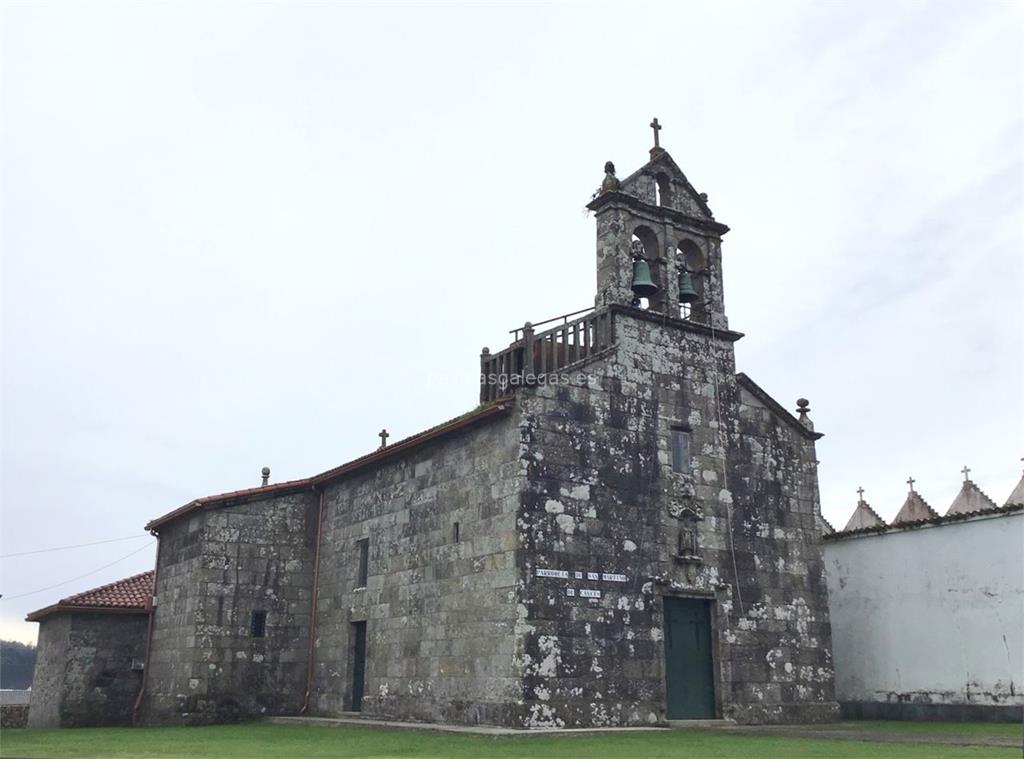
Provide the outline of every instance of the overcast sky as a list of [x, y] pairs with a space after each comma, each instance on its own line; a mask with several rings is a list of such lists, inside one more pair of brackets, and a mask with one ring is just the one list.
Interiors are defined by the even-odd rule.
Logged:
[[[396, 440], [475, 407], [479, 348], [503, 348], [513, 327], [587, 306], [594, 296], [594, 222], [583, 209], [611, 159], [624, 177], [646, 161], [653, 115], [663, 123], [662, 142], [730, 231], [724, 242], [726, 308], [732, 327], [748, 335], [737, 344], [738, 366], [788, 408], [806, 395], [818, 430], [823, 513], [840, 528], [853, 510], [858, 485], [884, 519], [896, 515], [911, 475], [930, 504], [943, 513], [959, 489], [961, 466], [1001, 505], [1020, 476], [1024, 425], [1022, 347], [1022, 19], [1019, 4], [986, 2], [756, 3], [369, 7], [336, 3], [5, 3], [2, 82], [2, 554], [144, 534], [143, 523], [198, 496], [257, 484], [264, 464], [276, 481], [310, 475], [372, 450], [384, 425]], [[146, 538], [0, 560], [0, 636], [35, 639], [25, 612], [153, 566], [154, 547]]]

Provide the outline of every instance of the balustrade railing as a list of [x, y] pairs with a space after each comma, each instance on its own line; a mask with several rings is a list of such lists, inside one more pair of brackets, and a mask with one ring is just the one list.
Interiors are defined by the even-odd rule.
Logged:
[[571, 314], [544, 322], [542, 324], [562, 318], [562, 324], [535, 334], [535, 326], [528, 323], [522, 328], [512, 331], [516, 338], [509, 347], [497, 353], [484, 352], [481, 356], [481, 403], [512, 395], [517, 387], [536, 383], [538, 377], [555, 373], [612, 345], [612, 313], [607, 309], [598, 311], [586, 310], [591, 313], [571, 321], [567, 319]]

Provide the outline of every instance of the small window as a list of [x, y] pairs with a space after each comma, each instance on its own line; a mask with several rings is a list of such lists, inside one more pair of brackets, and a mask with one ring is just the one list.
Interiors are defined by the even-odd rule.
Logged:
[[690, 472], [690, 434], [689, 430], [682, 428], [673, 428], [671, 431], [671, 440], [672, 468], [674, 472]]
[[252, 637], [257, 638], [261, 638], [265, 637], [266, 629], [266, 618], [267, 612], [263, 610], [257, 610], [252, 613], [251, 630]]
[[460, 522], [454, 522], [452, 529], [452, 542], [459, 542], [460, 538]]
[[358, 555], [358, 571], [356, 588], [366, 587], [368, 579], [368, 564], [369, 542], [368, 537], [357, 541]]

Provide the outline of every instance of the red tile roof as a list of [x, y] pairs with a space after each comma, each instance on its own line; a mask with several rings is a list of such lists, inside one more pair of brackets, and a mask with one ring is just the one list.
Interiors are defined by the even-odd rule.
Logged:
[[154, 533], [162, 525], [184, 514], [211, 504], [222, 504], [233, 501], [242, 502], [261, 499], [274, 495], [316, 488], [414, 448], [424, 443], [471, 426], [488, 418], [508, 412], [512, 406], [511, 399], [506, 398], [485, 405], [465, 414], [346, 463], [311, 477], [202, 497], [188, 503], [147, 523], [145, 529]]
[[43, 617], [59, 611], [73, 611], [77, 610], [134, 613], [146, 611], [154, 590], [154, 569], [146, 572], [67, 597], [52, 605], [31, 613], [26, 617], [27, 621], [37, 621]]

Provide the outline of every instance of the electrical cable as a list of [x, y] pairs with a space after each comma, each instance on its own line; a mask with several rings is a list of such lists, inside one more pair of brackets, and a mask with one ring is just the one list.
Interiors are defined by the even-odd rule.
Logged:
[[85, 543], [41, 549], [5, 554], [0, 555], [0, 559], [65, 550], [129, 540], [132, 540], [149, 537], [150, 536], [144, 534]]
[[92, 575], [118, 563], [154, 545], [158, 541], [154, 540], [144, 546], [109, 563], [88, 572], [69, 579], [46, 587], [31, 591], [10, 596], [6, 595], [0, 596], [0, 600], [6, 601], [24, 597], [53, 589]]

